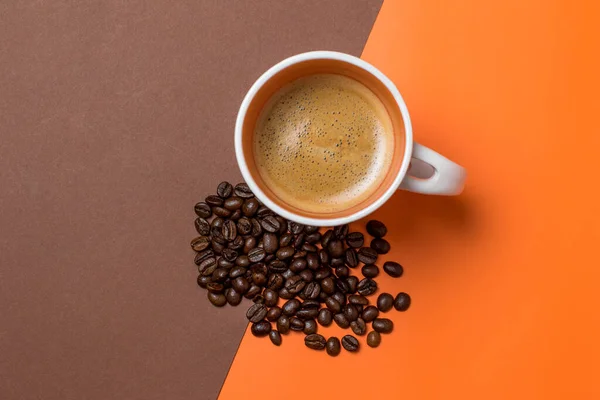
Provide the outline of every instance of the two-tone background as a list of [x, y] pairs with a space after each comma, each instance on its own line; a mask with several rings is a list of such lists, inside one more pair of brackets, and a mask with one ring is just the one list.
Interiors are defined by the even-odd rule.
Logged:
[[[600, 397], [600, 314], [598, 310], [600, 199], [597, 183], [599, 93], [599, 7], [595, 1], [499, 1], [336, 0], [56, 1], [10, 0], [0, 3], [0, 399], [373, 399], [508, 399], [592, 399]], [[243, 94], [262, 71], [286, 56], [315, 49], [337, 50], [363, 57], [389, 75], [403, 94], [411, 113], [416, 140], [443, 153], [469, 169], [468, 187], [460, 198], [437, 198], [401, 193], [374, 215], [388, 222], [393, 250], [388, 256], [405, 265], [405, 276], [397, 281], [381, 279], [384, 290], [409, 292], [414, 299], [410, 312], [390, 314], [397, 329], [377, 348], [331, 358], [305, 348], [300, 335], [288, 335], [279, 349], [246, 333], [245, 307], [214, 309], [197, 286], [189, 241], [193, 236], [193, 205], [214, 189], [220, 180], [240, 180], [233, 152], [233, 122]]]

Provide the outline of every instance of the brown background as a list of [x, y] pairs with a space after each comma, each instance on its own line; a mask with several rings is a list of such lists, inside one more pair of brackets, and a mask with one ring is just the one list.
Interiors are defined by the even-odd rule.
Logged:
[[360, 55], [382, 0], [288, 1], [113, 1], [11, 1], [0, 4], [0, 349], [0, 397], [4, 399], [105, 399], [110, 398], [207, 399], [216, 397], [246, 326], [244, 307], [213, 309], [195, 283], [196, 272], [188, 242], [193, 236], [193, 204], [212, 191], [220, 180], [240, 180], [233, 152], [233, 121], [243, 94], [261, 72], [284, 57], [307, 50], [330, 49]]

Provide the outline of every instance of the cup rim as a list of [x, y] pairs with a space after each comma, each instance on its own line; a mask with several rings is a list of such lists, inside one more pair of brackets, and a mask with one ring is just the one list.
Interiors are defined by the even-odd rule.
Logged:
[[[411, 122], [407, 107], [400, 93], [391, 80], [371, 64], [357, 57], [343, 53], [331, 51], [312, 51], [292, 56], [281, 61], [270, 68], [259, 77], [251, 87], [243, 99], [236, 119], [235, 130], [235, 152], [238, 165], [244, 179], [254, 194], [267, 207], [282, 217], [305, 225], [326, 226], [333, 226], [347, 224], [367, 216], [383, 205], [398, 189], [408, 170], [413, 148], [413, 138]], [[343, 217], [333, 218], [315, 218], [298, 215], [280, 206], [269, 199], [256, 183], [249, 171], [247, 163], [244, 155], [242, 143], [243, 125], [249, 106], [259, 90], [268, 80], [281, 71], [297, 63], [318, 59], [328, 59], [346, 62], [362, 69], [374, 76], [387, 88], [394, 98], [400, 110], [405, 128], [405, 144], [404, 155], [399, 172], [388, 189], [378, 198], [368, 206], [352, 214]]]

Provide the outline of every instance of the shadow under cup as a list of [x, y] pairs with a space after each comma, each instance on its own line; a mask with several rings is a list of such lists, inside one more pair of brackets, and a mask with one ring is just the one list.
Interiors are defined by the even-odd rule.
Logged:
[[[344, 61], [332, 59], [311, 59], [292, 64], [279, 71], [265, 82], [258, 90], [252, 98], [243, 117], [241, 141], [241, 151], [247, 167], [247, 171], [254, 184], [262, 191], [264, 195], [279, 207], [299, 217], [328, 220], [333, 219], [346, 218], [370, 206], [386, 193], [394, 183], [401, 169], [406, 149], [405, 125], [397, 102], [394, 96], [384, 84], [376, 77], [367, 71], [353, 64]], [[366, 199], [360, 203], [346, 209], [324, 213], [303, 209], [283, 201], [266, 185], [257, 168], [253, 153], [253, 139], [255, 127], [259, 116], [267, 101], [280, 89], [287, 84], [300, 78], [315, 74], [334, 74], [346, 76], [360, 82], [372, 91], [383, 103], [392, 122], [394, 137], [394, 145], [392, 161], [384, 179], [377, 189]]]

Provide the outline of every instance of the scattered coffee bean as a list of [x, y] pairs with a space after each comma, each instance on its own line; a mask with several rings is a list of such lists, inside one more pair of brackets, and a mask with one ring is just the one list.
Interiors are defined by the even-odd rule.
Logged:
[[233, 191], [233, 186], [228, 182], [222, 182], [218, 185], [217, 190], [217, 195], [224, 199], [229, 197], [232, 195]]
[[223, 219], [219, 217], [214, 217], [216, 218], [213, 218], [210, 224], [211, 230], [214, 229], [219, 228], [219, 230], [222, 226], [224, 222], [224, 220]]
[[394, 302], [394, 308], [398, 311], [405, 311], [409, 308], [411, 303], [411, 299], [409, 295], [407, 293], [401, 292], [395, 297]]
[[344, 253], [343, 243], [338, 239], [334, 239], [329, 241], [327, 248], [329, 255], [334, 258], [338, 258], [341, 257]]
[[228, 303], [232, 306], [236, 306], [240, 304], [242, 300], [242, 296], [232, 288], [228, 288], [225, 292], [225, 296]]
[[351, 322], [356, 320], [359, 316], [359, 314], [356, 308], [353, 304], [348, 304], [346, 305], [345, 305], [343, 310], [344, 314], [349, 321]]
[[239, 255], [235, 262], [237, 266], [247, 267], [250, 265], [250, 261], [248, 257], [249, 256], [243, 255], [240, 256]]
[[341, 310], [341, 306], [339, 302], [334, 298], [332, 297], [328, 297], [325, 302], [326, 305], [328, 309], [332, 311], [334, 313], [339, 313]]
[[213, 305], [217, 307], [221, 307], [227, 304], [227, 300], [225, 296], [221, 293], [213, 293], [212, 291], [208, 291], [207, 295], [209, 300]]
[[393, 323], [390, 319], [384, 318], [375, 318], [377, 319], [373, 320], [372, 325], [374, 330], [380, 333], [390, 333], [393, 329]]
[[307, 269], [300, 271], [299, 276], [306, 282], [310, 282], [314, 280], [314, 275], [312, 271]]
[[349, 233], [346, 237], [346, 242], [349, 247], [354, 248], [359, 248], [363, 246], [364, 242], [364, 237], [362, 233], [358, 232], [351, 232], [353, 233]]
[[331, 337], [327, 340], [326, 345], [326, 350], [327, 354], [331, 356], [336, 356], [340, 354], [341, 348], [339, 339], [336, 337]]
[[374, 250], [379, 254], [386, 254], [388, 253], [390, 249], [390, 245], [385, 239], [379, 238], [374, 238], [371, 242], [370, 247]]
[[390, 310], [393, 306], [394, 302], [394, 299], [392, 295], [388, 293], [381, 293], [378, 297], [377, 301], [377, 305], [378, 309], [382, 312], [386, 312]]
[[365, 321], [361, 318], [357, 318], [356, 320], [351, 322], [350, 326], [353, 332], [357, 335], [361, 336], [365, 334], [366, 332], [366, 325]]
[[262, 288], [256, 285], [252, 284], [251, 283], [250, 287], [244, 296], [245, 297], [249, 299], [252, 299], [261, 292]]
[[215, 282], [223, 282], [228, 276], [229, 272], [227, 269], [223, 268], [216, 268], [212, 275], [212, 280]]
[[235, 291], [243, 295], [249, 290], [250, 286], [250, 284], [246, 278], [242, 276], [239, 276], [232, 281], [232, 286]]
[[330, 228], [330, 230], [327, 230], [322, 236], [321, 240], [321, 244], [323, 249], [327, 249], [328, 247], [328, 245], [332, 238], [334, 238], [333, 232]]
[[200, 287], [205, 288], [207, 287], [207, 284], [211, 282], [211, 277], [209, 276], [204, 276], [200, 274], [197, 278], [197, 282]]
[[349, 327], [350, 326], [350, 322], [346, 316], [342, 313], [338, 313], [334, 315], [334, 320], [336, 323], [340, 328], [345, 329]]
[[304, 330], [303, 328], [303, 330], [304, 334], [308, 335], [313, 334], [317, 332], [317, 324], [315, 320], [313, 319], [312, 319], [305, 320]]
[[358, 257], [359, 261], [365, 264], [374, 264], [377, 260], [378, 256], [377, 252], [369, 247], [362, 247], [358, 252]]
[[362, 317], [365, 322], [371, 322], [376, 319], [379, 315], [379, 309], [374, 306], [370, 305], [365, 307], [362, 313]]
[[381, 336], [379, 332], [375, 331], [371, 331], [367, 336], [367, 343], [369, 347], [375, 348], [379, 346], [381, 342]]
[[355, 250], [350, 248], [349, 248], [345, 250], [344, 259], [345, 263], [348, 267], [353, 268], [357, 267], [359, 263], [358, 256]]
[[348, 298], [349, 303], [356, 305], [367, 305], [369, 304], [369, 300], [365, 297], [361, 295], [350, 295]]
[[282, 334], [286, 334], [289, 332], [290, 328], [290, 319], [285, 315], [281, 315], [277, 321], [277, 330]]
[[279, 298], [278, 293], [271, 289], [266, 289], [263, 291], [263, 295], [265, 300], [265, 305], [269, 307], [273, 307], [277, 305]]
[[294, 298], [287, 301], [283, 304], [282, 309], [284, 314], [288, 316], [292, 316], [296, 314], [296, 313], [300, 308], [301, 304], [300, 301]]
[[255, 198], [249, 198], [244, 201], [244, 202], [241, 209], [244, 216], [249, 217], [250, 217], [254, 216], [257, 212], [260, 206], [258, 200]]
[[243, 183], [240, 183], [235, 186], [234, 192], [238, 197], [245, 198], [250, 198], [254, 196], [247, 184]]
[[207, 290], [213, 293], [218, 293], [216, 294], [223, 292], [224, 288], [224, 285], [220, 283], [216, 282], [212, 282], [212, 276], [211, 278], [211, 282], [206, 285], [207, 286]]
[[279, 332], [275, 330], [271, 330], [269, 333], [269, 337], [272, 343], [277, 346], [280, 346], [282, 342], [282, 338]]
[[306, 286], [306, 282], [299, 276], [295, 275], [286, 280], [285, 287], [289, 292], [293, 294], [297, 294], [301, 292], [304, 288]]
[[349, 293], [356, 293], [357, 291], [359, 280], [356, 276], [349, 276], [346, 280], [349, 289]]
[[211, 207], [207, 204], [203, 202], [200, 202], [195, 205], [194, 210], [198, 217], [205, 218], [209, 218], [212, 214]]
[[212, 212], [217, 216], [222, 218], [226, 218], [230, 216], [232, 212], [222, 207], [218, 207], [218, 206], [212, 208]]
[[263, 232], [262, 226], [261, 225], [257, 219], [253, 218], [251, 220], [252, 227], [251, 231], [251, 235], [255, 237], [259, 237]]
[[223, 206], [224, 202], [224, 201], [221, 197], [214, 195], [210, 195], [206, 197], [205, 202], [207, 204], [212, 207], [218, 207]]
[[257, 263], [261, 261], [265, 258], [266, 254], [265, 250], [263, 248], [257, 247], [248, 252], [248, 258], [251, 263]]
[[365, 278], [374, 278], [378, 276], [379, 274], [379, 269], [376, 265], [372, 264], [368, 264], [368, 265], [363, 266], [361, 270], [362, 273]]
[[322, 335], [318, 334], [310, 334], [305, 337], [305, 345], [309, 348], [310, 348], [314, 350], [322, 350], [324, 349], [326, 344], [326, 340]]
[[321, 240], [321, 234], [318, 232], [316, 232], [309, 234], [305, 232], [306, 235], [305, 240], [307, 242], [311, 244], [316, 244], [320, 242]]
[[237, 210], [241, 208], [244, 202], [244, 200], [236, 195], [225, 200], [223, 204], [224, 208], [229, 209], [227, 210], [233, 211]]
[[304, 321], [299, 318], [295, 317], [291, 317], [290, 320], [290, 329], [296, 331], [303, 331], [304, 327]]
[[280, 260], [284, 260], [288, 259], [292, 257], [295, 251], [294, 247], [289, 246], [288, 247], [284, 247], [279, 249], [276, 253], [276, 257]]
[[401, 277], [403, 273], [403, 268], [399, 263], [391, 261], [388, 261], [384, 263], [383, 268], [386, 273], [392, 277]]
[[271, 307], [267, 313], [266, 317], [268, 321], [274, 322], [278, 320], [281, 316], [282, 315], [282, 311], [280, 307], [276, 306], [272, 307]]
[[332, 312], [328, 309], [324, 308], [320, 310], [318, 315], [317, 320], [321, 325], [326, 327], [331, 325], [331, 324], [333, 320], [333, 316]]
[[367, 222], [366, 228], [367, 232], [372, 236], [377, 238], [381, 238], [385, 236], [387, 232], [387, 228], [386, 227], [382, 222], [375, 220], [371, 220]]
[[338, 278], [346, 278], [350, 276], [350, 271], [348, 267], [344, 266], [340, 266], [335, 269], [335, 272]]
[[221, 229], [222, 229], [222, 235], [226, 241], [233, 241], [237, 235], [237, 227], [235, 222], [231, 220], [226, 220], [228, 221], [225, 221]]
[[256, 336], [258, 337], [262, 337], [266, 336], [270, 333], [272, 328], [270, 323], [267, 321], [263, 320], [256, 323], [253, 323], [251, 327], [251, 333]]
[[191, 241], [191, 246], [194, 251], [199, 252], [200, 252], [208, 248], [211, 242], [210, 238], [206, 236], [200, 236], [198, 237], [197, 237]]
[[198, 217], [195, 221], [195, 228], [199, 235], [204, 236], [205, 236], [209, 235], [210, 231], [210, 225], [207, 220], [201, 217]]
[[345, 349], [350, 352], [355, 352], [359, 350], [360, 344], [359, 342], [354, 336], [350, 335], [345, 335], [342, 339], [341, 343], [344, 349]]

